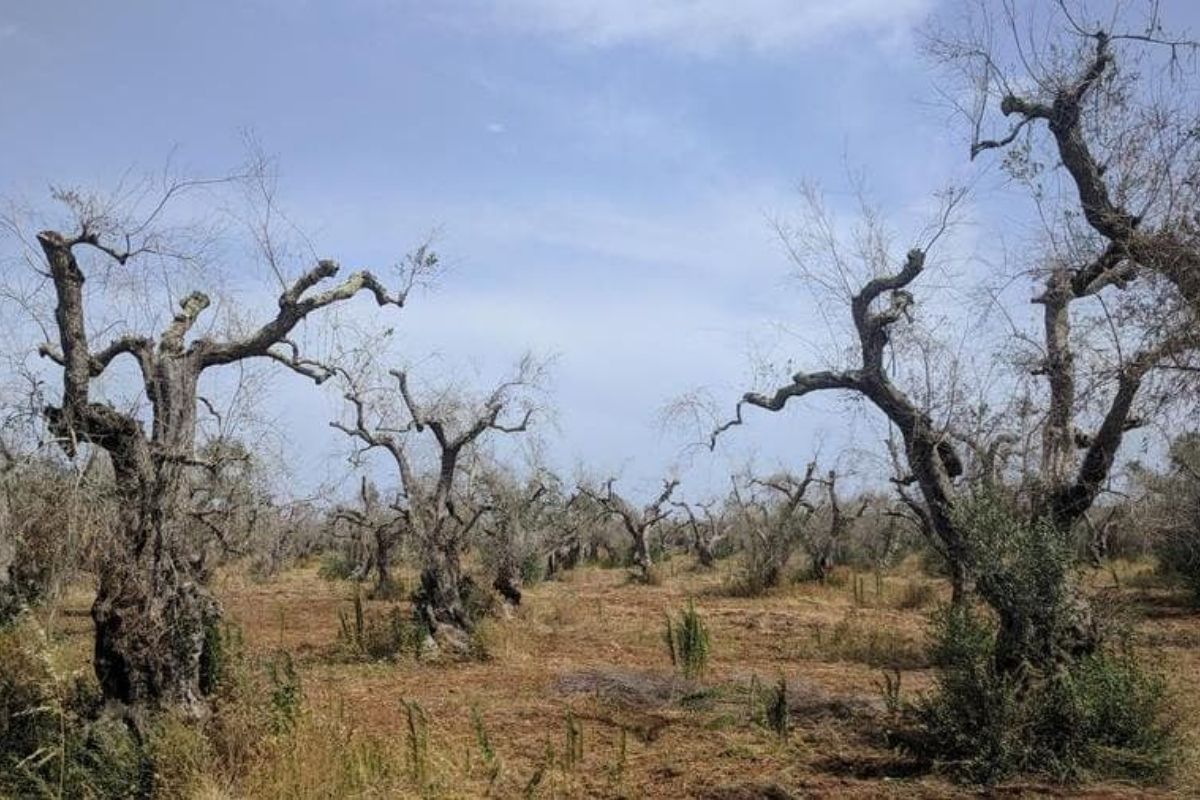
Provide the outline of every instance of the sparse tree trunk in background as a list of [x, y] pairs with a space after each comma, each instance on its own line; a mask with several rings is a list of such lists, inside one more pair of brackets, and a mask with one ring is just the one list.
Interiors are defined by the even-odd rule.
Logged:
[[1094, 522], [1090, 513], [1083, 515], [1083, 520], [1088, 533], [1087, 545], [1089, 559], [1093, 567], [1101, 567], [1108, 558], [1109, 554], [1109, 533], [1118, 509], [1114, 506], [1108, 510], [1099, 523]]
[[371, 597], [386, 598], [393, 594], [395, 586], [391, 572], [391, 561], [392, 555], [400, 541], [406, 521], [399, 515], [388, 513], [380, 507], [379, 491], [363, 477], [360, 486], [361, 511], [342, 507], [335, 509], [335, 520], [344, 520], [358, 530], [358, 538], [365, 550], [352, 578], [359, 581], [365, 580], [373, 570], [376, 575], [375, 585], [371, 592]]
[[[91, 349], [87, 336], [84, 303], [84, 273], [75, 256], [79, 248], [92, 248], [123, 264], [135, 254], [111, 250], [83, 222], [75, 237], [48, 230], [38, 235], [56, 296], [57, 346], [46, 343], [40, 352], [63, 368], [62, 402], [44, 409], [49, 428], [70, 456], [84, 443], [106, 450], [111, 459], [119, 508], [117, 527], [98, 566], [98, 588], [92, 611], [95, 628], [94, 667], [105, 698], [131, 707], [173, 706], [198, 715], [206, 711], [204, 676], [208, 665], [207, 634], [222, 613], [197, 571], [198, 543], [188, 540], [182, 512], [185, 471], [195, 465], [197, 382], [204, 369], [262, 356], [276, 360], [320, 382], [328, 374], [292, 351], [288, 355], [273, 350], [309, 313], [368, 290], [380, 304], [402, 305], [403, 297], [391, 298], [371, 274], [363, 271], [320, 294], [308, 291], [337, 272], [336, 264], [323, 260], [281, 294], [277, 315], [244, 339], [235, 341], [185, 340], [196, 319], [210, 304], [207, 296], [198, 292], [187, 295], [157, 343], [145, 336], [125, 335], [99, 350]], [[91, 383], [120, 355], [132, 355], [139, 367], [153, 415], [149, 434], [136, 418], [90, 398]]]
[[585, 548], [582, 536], [583, 531], [592, 520], [592, 516], [580, 508], [582, 503], [589, 500], [586, 495], [577, 491], [563, 504], [556, 540], [552, 544], [547, 559], [547, 577], [555, 577], [562, 572], [576, 568], [585, 554]]
[[593, 500], [608, 514], [617, 517], [632, 540], [632, 558], [638, 579], [648, 581], [653, 567], [653, 561], [649, 538], [650, 531], [671, 513], [664, 507], [679, 484], [678, 480], [665, 481], [662, 492], [654, 501], [638, 512], [623, 498], [613, 490], [614, 479], [610, 479], [604, 483], [604, 493], [599, 494], [582, 487], [578, 490]]
[[813, 484], [819, 480], [815, 477], [817, 461], [810, 461], [801, 479], [789, 472], [779, 473], [766, 478], [750, 478], [747, 484], [769, 490], [781, 499], [775, 504], [763, 504], [751, 496], [744, 500], [735, 479], [731, 478], [733, 500], [749, 523], [761, 561], [754, 569], [757, 574], [756, 582], [760, 582], [764, 588], [776, 586], [781, 583], [796, 546], [803, 542], [812, 557], [816, 557], [817, 549], [808, 537], [815, 508], [806, 498]]
[[496, 573], [492, 586], [509, 606], [514, 608], [520, 605], [522, 598], [521, 550], [529, 531], [536, 528], [542, 520], [546, 510], [545, 499], [549, 490], [545, 482], [537, 478], [530, 487], [506, 487], [501, 485], [499, 478], [493, 477], [488, 483], [490, 500], [485, 512], [488, 521], [485, 527], [492, 546], [497, 554]]
[[378, 597], [386, 597], [394, 583], [391, 571], [391, 556], [396, 542], [395, 525], [377, 527], [374, 534], [375, 542], [375, 555], [376, 583], [374, 591], [374, 595]]
[[10, 517], [9, 484], [9, 476], [13, 469], [15, 462], [6, 444], [0, 439], [0, 625], [5, 624], [10, 618], [18, 613], [21, 605], [20, 592], [14, 584], [14, 571], [17, 554], [17, 542], [14, 534], [15, 528]]
[[812, 570], [814, 577], [822, 583], [826, 582], [829, 574], [835, 564], [835, 556], [838, 548], [854, 521], [862, 517], [868, 506], [868, 502], [864, 500], [855, 514], [848, 516], [843, 512], [836, 489], [837, 473], [831, 469], [826, 480], [826, 485], [829, 497], [831, 518], [828, 537], [812, 553]]
[[[966, 598], [968, 554], [966, 544], [952, 517], [954, 500], [953, 479], [962, 473], [962, 464], [957, 454], [927, 414], [893, 383], [884, 365], [884, 352], [889, 340], [891, 327], [909, 313], [914, 298], [906, 289], [925, 268], [925, 253], [917, 248], [909, 252], [902, 268], [894, 274], [872, 279], [852, 298], [851, 310], [860, 345], [861, 366], [849, 370], [794, 374], [791, 383], [770, 394], [747, 393], [737, 405], [735, 418], [715, 430], [711, 444], [715, 445], [716, 435], [742, 422], [743, 406], [749, 405], [773, 411], [780, 411], [790, 399], [818, 391], [840, 390], [860, 393], [886, 415], [901, 435], [908, 467], [924, 498], [924, 511], [930, 528], [943, 544], [950, 564], [954, 602], [961, 602]], [[889, 299], [888, 305], [880, 311], [873, 310], [873, 304], [886, 293]]]
[[711, 510], [711, 504], [701, 504], [704, 514], [704, 521], [698, 518], [690, 504], [680, 501], [676, 501], [671, 503], [685, 512], [687, 519], [687, 524], [692, 534], [693, 548], [700, 566], [706, 569], [710, 569], [716, 565], [715, 548], [724, 540], [724, 534], [719, 531], [718, 523]]

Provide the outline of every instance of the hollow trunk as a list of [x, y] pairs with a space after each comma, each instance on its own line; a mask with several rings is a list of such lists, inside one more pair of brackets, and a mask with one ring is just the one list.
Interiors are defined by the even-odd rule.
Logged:
[[[220, 619], [220, 606], [193, 573], [187, 561], [178, 557], [169, 547], [129, 548], [129, 538], [121, 537], [102, 564], [97, 594], [91, 612], [95, 627], [94, 668], [105, 698], [129, 706], [173, 706], [192, 716], [205, 715], [205, 697], [212, 689], [211, 632]], [[144, 524], [157, 524], [147, 519], [133, 522], [140, 530]]]
[[[221, 609], [203, 585], [206, 576], [202, 546], [189, 540], [183, 484], [194, 455], [198, 379], [203, 369], [271, 356], [319, 382], [329, 375], [296, 355], [289, 361], [270, 350], [311, 312], [369, 289], [380, 305], [402, 303], [402, 298], [389, 298], [372, 274], [361, 270], [345, 282], [320, 294], [305, 296], [307, 291], [339, 271], [334, 261], [322, 260], [279, 295], [279, 313], [244, 339], [220, 343], [204, 337], [187, 344], [188, 333], [211, 299], [200, 291], [187, 294], [159, 338], [130, 334], [119, 336], [102, 349], [91, 350], [85, 311], [85, 274], [74, 254], [75, 247], [93, 248], [121, 265], [142, 251], [121, 253], [101, 243], [101, 236], [81, 219], [81, 231], [71, 238], [51, 229], [36, 234], [56, 296], [54, 317], [58, 343], [45, 342], [38, 352], [62, 367], [61, 403], [42, 408], [49, 429], [69, 457], [76, 457], [80, 443], [103, 449], [111, 457], [120, 509], [118, 523], [97, 569], [98, 589], [92, 612], [95, 628], [94, 667], [107, 700], [134, 706], [175, 705], [201, 714], [205, 709], [203, 696], [211, 687], [209, 641]], [[154, 423], [148, 436], [140, 418], [91, 397], [92, 384], [118, 356], [136, 359]]]
[[419, 611], [431, 632], [436, 632], [439, 627], [447, 625], [467, 630], [472, 626], [462, 599], [462, 574], [457, 555], [443, 553], [429, 559], [421, 574], [418, 601]]

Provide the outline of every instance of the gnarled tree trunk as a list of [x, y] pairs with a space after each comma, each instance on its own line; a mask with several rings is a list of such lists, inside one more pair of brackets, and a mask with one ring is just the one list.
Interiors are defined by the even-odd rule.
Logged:
[[[38, 235], [55, 291], [58, 346], [44, 344], [40, 352], [63, 368], [62, 404], [43, 409], [49, 428], [72, 457], [82, 442], [109, 452], [119, 503], [117, 529], [111, 532], [107, 552], [98, 564], [98, 588], [92, 611], [95, 628], [94, 665], [105, 699], [131, 707], [172, 706], [197, 717], [205, 712], [212, 627], [220, 617], [220, 608], [205, 586], [199, 544], [189, 540], [183, 520], [187, 510], [183, 489], [186, 469], [204, 466], [195, 460], [197, 384], [204, 369], [255, 357], [268, 357], [321, 382], [329, 373], [314, 362], [302, 360], [292, 344], [290, 356], [273, 350], [308, 313], [370, 289], [380, 304], [402, 304], [403, 298], [389, 298], [371, 274], [363, 271], [324, 293], [306, 296], [308, 290], [338, 271], [334, 262], [322, 261], [280, 295], [278, 314], [244, 339], [224, 343], [201, 338], [188, 344], [184, 339], [210, 300], [198, 291], [182, 299], [177, 313], [156, 342], [146, 336], [126, 335], [94, 353], [89, 346], [84, 306], [84, 276], [74, 249], [88, 246], [123, 264], [137, 252], [118, 252], [103, 244], [84, 219], [80, 234], [70, 238], [51, 230]], [[121, 354], [137, 360], [153, 419], [149, 435], [137, 418], [90, 398], [91, 383]]]

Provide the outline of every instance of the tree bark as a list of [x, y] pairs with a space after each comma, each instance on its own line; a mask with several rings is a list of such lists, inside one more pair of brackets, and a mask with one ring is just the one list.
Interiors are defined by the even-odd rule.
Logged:
[[629, 531], [633, 540], [633, 562], [643, 580], [648, 579], [654, 564], [649, 541], [648, 531], [646, 527], [631, 526]]

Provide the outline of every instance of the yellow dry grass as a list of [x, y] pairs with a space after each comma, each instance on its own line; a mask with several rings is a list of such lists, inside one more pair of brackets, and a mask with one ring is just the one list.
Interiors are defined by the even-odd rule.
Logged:
[[[251, 654], [292, 653], [303, 681], [309, 708], [295, 735], [266, 747], [259, 763], [234, 785], [206, 785], [202, 797], [359, 797], [765, 798], [776, 785], [799, 797], [934, 798], [975, 795], [934, 775], [908, 773], [903, 757], [886, 749], [854, 712], [879, 715], [881, 667], [893, 662], [903, 667], [902, 692], [908, 697], [929, 687], [929, 672], [915, 664], [928, 608], [913, 608], [930, 594], [911, 587], [930, 582], [908, 566], [877, 583], [873, 575], [848, 575], [839, 587], [798, 584], [755, 599], [730, 596], [728, 571], [699, 572], [677, 557], [663, 566], [663, 582], [653, 587], [628, 582], [623, 571], [586, 568], [529, 589], [518, 615], [485, 623], [482, 634], [492, 658], [482, 663], [419, 663], [409, 656], [394, 663], [358, 663], [330, 657], [339, 627], [339, 612], [350, 609], [351, 585], [321, 580], [312, 564], [259, 584], [233, 573], [222, 577], [218, 590], [228, 614], [241, 627]], [[1145, 610], [1135, 625], [1148, 653], [1172, 680], [1184, 729], [1200, 730], [1200, 616], [1180, 605], [1164, 590], [1132, 587], [1142, 566], [1123, 565], [1090, 577], [1098, 592], [1120, 580], [1122, 592], [1137, 598]], [[714, 690], [682, 705], [663, 641], [664, 615], [677, 612], [692, 598], [712, 635], [712, 658], [700, 684]], [[786, 676], [791, 691], [813, 694], [813, 715], [799, 714], [786, 741], [752, 721], [746, 688], [755, 677], [765, 687]], [[1003, 796], [1131, 797], [1200, 796], [1200, 776], [1193, 756], [1171, 787], [1011, 785]], [[86, 641], [85, 595], [73, 595], [59, 614], [58, 628]], [[640, 697], [625, 703], [604, 684], [623, 680], [674, 694], [668, 703]], [[407, 703], [417, 703], [427, 722], [427, 744], [414, 765]], [[569, 756], [568, 713], [575, 719], [583, 742], [577, 757]]]

